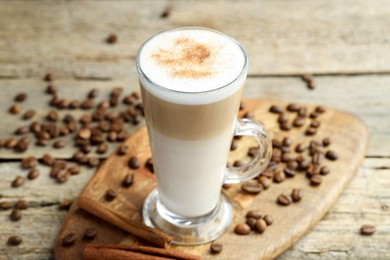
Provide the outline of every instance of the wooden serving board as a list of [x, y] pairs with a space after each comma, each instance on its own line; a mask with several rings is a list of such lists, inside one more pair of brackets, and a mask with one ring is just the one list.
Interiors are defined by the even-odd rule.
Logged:
[[[304, 235], [319, 220], [323, 217], [355, 174], [365, 155], [368, 139], [368, 132], [364, 124], [356, 117], [350, 114], [327, 108], [325, 112], [318, 117], [321, 125], [317, 133], [312, 137], [305, 136], [304, 131], [312, 120], [307, 118], [305, 125], [299, 128], [294, 128], [288, 132], [280, 130], [277, 121], [277, 115], [269, 112], [270, 106], [274, 104], [286, 107], [287, 103], [258, 100], [244, 100], [245, 109], [240, 112], [240, 116], [249, 111], [253, 112], [254, 118], [265, 125], [271, 137], [280, 140], [288, 135], [292, 140], [292, 153], [297, 155], [294, 150], [296, 144], [301, 143], [308, 144], [311, 140], [322, 141], [324, 137], [330, 137], [332, 142], [330, 146], [323, 149], [323, 151], [332, 150], [338, 153], [339, 159], [335, 161], [322, 159], [321, 164], [330, 167], [330, 173], [323, 177], [323, 183], [318, 186], [311, 186], [304, 173], [300, 172], [295, 176], [280, 183], [272, 183], [269, 189], [255, 195], [248, 194], [241, 190], [241, 184], [234, 185], [223, 191], [231, 201], [234, 207], [234, 222], [225, 234], [218, 239], [225, 247], [219, 255], [212, 255], [209, 251], [210, 243], [198, 246], [171, 246], [186, 252], [201, 255], [205, 259], [265, 259], [274, 258], [290, 247]], [[142, 223], [141, 209], [143, 201], [147, 195], [155, 186], [155, 176], [143, 166], [150, 155], [148, 140], [146, 128], [142, 128], [125, 142], [130, 148], [129, 152], [126, 156], [121, 156], [115, 153], [108, 158], [88, 184], [80, 196], [87, 198], [103, 207], [109, 208], [124, 219], [132, 219]], [[125, 243], [148, 244], [143, 241], [83, 210], [76, 201], [72, 206], [57, 237], [54, 251], [56, 259], [82, 259], [83, 249], [87, 243]], [[245, 214], [252, 209], [257, 209], [273, 217], [274, 223], [262, 234], [253, 232], [245, 236], [240, 236], [234, 233], [234, 228], [237, 223], [245, 222]], [[237, 149], [231, 152], [229, 161], [249, 159], [246, 155], [249, 147], [254, 146], [254, 141], [249, 138], [242, 138], [238, 143]], [[280, 193], [290, 194], [293, 188], [301, 188], [303, 197], [301, 201], [287, 206], [277, 205], [276, 200]], [[61, 245], [62, 238], [70, 232], [75, 232], [79, 238], [73, 246], [65, 247]], [[89, 227], [95, 227], [98, 231], [97, 237], [91, 241], [83, 241], [83, 231]], [[128, 188], [122, 188], [121, 183], [125, 175], [132, 171], [135, 175], [134, 184]], [[129, 158], [135, 155], [141, 160], [141, 167], [136, 170], [130, 170], [127, 166]], [[118, 194], [117, 198], [110, 202], [105, 201], [104, 196], [108, 188], [114, 189]], [[309, 113], [314, 110], [315, 105], [299, 104], [308, 108]], [[291, 119], [295, 117], [291, 111]]]

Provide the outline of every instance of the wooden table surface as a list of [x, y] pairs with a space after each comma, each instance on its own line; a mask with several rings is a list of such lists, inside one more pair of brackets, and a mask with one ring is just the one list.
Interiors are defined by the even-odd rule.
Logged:
[[[224, 32], [239, 40], [247, 49], [250, 59], [250, 70], [244, 94], [244, 98], [254, 98], [320, 104], [352, 113], [360, 117], [370, 129], [370, 142], [366, 157], [356, 176], [329, 212], [312, 230], [278, 259], [390, 259], [390, 37], [390, 4], [387, 0], [305, 1], [276, 0], [272, 1], [48, 1], [0, 1], [0, 140], [11, 138], [14, 128], [27, 124], [17, 116], [11, 116], [6, 110], [12, 105], [15, 94], [24, 91], [29, 94], [27, 101], [21, 104], [22, 109], [33, 108], [37, 110], [36, 119], [43, 118], [48, 112], [48, 96], [43, 93], [48, 83], [42, 80], [46, 73], [52, 73], [63, 97], [70, 98], [84, 97], [92, 87], [100, 90], [100, 100], [107, 96], [114, 86], [124, 86], [126, 94], [138, 90], [134, 60], [137, 49], [144, 40], [159, 31], [180, 26], [199, 26], [210, 27]], [[48, 169], [40, 165], [41, 175], [38, 179], [26, 182], [21, 188], [11, 188], [11, 182], [17, 175], [25, 176], [27, 171], [20, 168], [20, 160], [28, 154], [39, 157], [47, 152], [58, 158], [69, 159], [76, 149], [68, 144], [64, 149], [30, 147], [26, 153], [21, 154], [0, 148], [0, 202], [26, 199], [30, 205], [19, 222], [9, 220], [10, 210], [0, 210], [0, 259], [50, 259], [55, 237], [67, 212], [58, 210], [59, 202], [76, 198], [95, 171], [91, 168], [83, 168], [81, 173], [62, 185], [48, 177]], [[309, 90], [299, 76], [305, 73], [313, 73], [317, 89]], [[360, 236], [359, 231], [361, 224], [375, 224], [377, 231], [373, 236]], [[7, 238], [12, 235], [20, 235], [24, 242], [16, 247], [7, 246]], [[110, 33], [117, 34], [118, 42], [109, 45], [105, 40]], [[139, 126], [127, 128], [133, 133]], [[113, 143], [110, 151], [119, 144]]]

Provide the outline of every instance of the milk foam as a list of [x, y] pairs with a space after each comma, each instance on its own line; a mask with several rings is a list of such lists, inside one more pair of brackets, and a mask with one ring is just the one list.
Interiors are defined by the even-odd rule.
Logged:
[[[160, 33], [147, 41], [140, 50], [137, 57], [137, 66], [141, 75], [140, 79], [143, 86], [154, 95], [162, 99], [172, 102], [182, 104], [205, 104], [218, 101], [234, 93], [242, 84], [245, 79], [248, 65], [245, 50], [233, 39], [225, 35], [215, 31], [207, 29], [190, 27], [172, 30]], [[212, 91], [218, 89], [218, 91]]]

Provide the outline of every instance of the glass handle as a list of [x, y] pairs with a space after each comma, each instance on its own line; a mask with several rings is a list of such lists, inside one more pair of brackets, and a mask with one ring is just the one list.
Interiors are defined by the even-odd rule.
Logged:
[[237, 167], [232, 167], [226, 168], [224, 183], [227, 184], [240, 183], [246, 181], [255, 177], [261, 173], [267, 166], [271, 156], [272, 148], [272, 144], [270, 139], [263, 125], [253, 120], [244, 118], [245, 119], [238, 119], [236, 125], [234, 136], [251, 136], [255, 138], [259, 144], [259, 148], [257, 153], [251, 161], [247, 164], [243, 166]]

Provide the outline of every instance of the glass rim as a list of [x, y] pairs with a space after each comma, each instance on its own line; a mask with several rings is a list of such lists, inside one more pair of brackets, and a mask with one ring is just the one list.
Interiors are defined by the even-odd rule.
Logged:
[[[138, 74], [149, 83], [150, 83], [155, 87], [163, 91], [180, 94], [187, 94], [191, 95], [192, 94], [197, 95], [195, 94], [209, 93], [216, 92], [236, 82], [246, 75], [248, 70], [248, 66], [249, 62], [247, 53], [244, 47], [235, 39], [226, 34], [216, 30], [210, 28], [193, 26], [186, 27], [180, 27], [161, 31], [152, 36], [145, 41], [139, 48], [137, 52], [136, 59], [136, 66]], [[232, 81], [217, 88], [209, 90], [194, 92], [174, 90], [165, 87], [157, 83], [147, 76], [142, 69], [140, 62], [140, 56], [143, 49], [145, 45], [149, 43], [154, 38], [163, 33], [174, 31], [183, 31], [186, 30], [200, 30], [213, 32], [224, 37], [228, 39], [237, 45], [241, 51], [244, 57], [244, 61], [243, 66], [239, 74]]]

